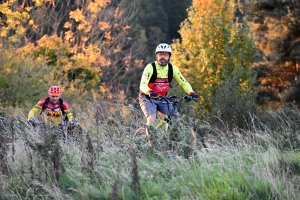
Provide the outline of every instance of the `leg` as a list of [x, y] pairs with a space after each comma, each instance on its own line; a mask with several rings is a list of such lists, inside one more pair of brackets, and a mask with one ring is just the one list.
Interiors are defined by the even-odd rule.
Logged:
[[156, 113], [155, 113], [153, 114], [152, 114], [147, 117], [147, 121], [146, 125], [149, 126], [151, 125], [156, 118]]
[[158, 127], [161, 127], [166, 124], [166, 133], [168, 130], [168, 128], [171, 123], [171, 118], [173, 118], [169, 116], [172, 116], [173, 104], [171, 102], [163, 101], [159, 103], [157, 108], [158, 112], [163, 118], [163, 120], [159, 123]]
[[151, 133], [150, 128], [151, 130], [150, 126], [156, 118], [156, 113], [152, 114], [147, 117], [146, 130], [146, 134], [149, 146], [152, 147], [152, 145], [150, 137], [150, 131]]
[[146, 131], [145, 131], [149, 146], [152, 146], [150, 138], [150, 132], [152, 132], [148, 129], [151, 129], [150, 126], [156, 118], [156, 107], [157, 107], [154, 100], [152, 100], [144, 95], [139, 95], [139, 100], [140, 106], [143, 112], [147, 119], [146, 126]]

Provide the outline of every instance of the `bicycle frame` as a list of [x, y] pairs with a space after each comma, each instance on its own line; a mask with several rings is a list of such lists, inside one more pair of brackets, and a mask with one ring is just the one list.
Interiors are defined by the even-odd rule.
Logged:
[[[172, 104], [172, 109], [166, 117], [157, 125], [156, 129], [160, 128], [161, 127], [167, 123], [168, 124], [170, 124], [173, 118], [180, 116], [177, 108], [177, 105], [184, 102], [189, 102], [194, 99], [190, 96], [184, 96], [180, 98], [178, 98], [175, 96], [168, 97], [166, 96], [158, 96], [157, 100], [162, 100], [166, 101], [171, 104]], [[140, 127], [139, 129], [135, 131], [133, 138], [134, 138], [138, 135], [145, 135], [147, 138], [148, 143], [151, 148], [152, 144], [153, 143], [151, 143], [149, 131], [148, 132], [147, 127]], [[192, 134], [193, 136], [193, 138], [195, 138], [194, 134]], [[165, 127], [168, 129], [168, 126]]]
[[184, 96], [178, 99], [177, 96], [173, 96], [169, 97], [165, 96], [159, 96], [158, 99], [160, 100], [164, 100], [171, 103], [172, 105], [172, 110], [168, 113], [171, 113], [165, 117], [157, 126], [156, 128], [160, 128], [161, 127], [167, 123], [170, 124], [173, 118], [180, 116], [177, 108], [177, 104], [179, 104], [183, 102], [191, 102], [189, 101], [193, 100], [191, 96]]
[[81, 136], [82, 138], [83, 131], [81, 127], [78, 122], [72, 125], [74, 126], [70, 126], [70, 122], [66, 121], [62, 121], [62, 123], [58, 124], [47, 123], [41, 122], [35, 122], [33, 126], [36, 127], [40, 127], [43, 132], [47, 132], [50, 130], [54, 130], [66, 140], [68, 139], [72, 139], [76, 138], [77, 141]]

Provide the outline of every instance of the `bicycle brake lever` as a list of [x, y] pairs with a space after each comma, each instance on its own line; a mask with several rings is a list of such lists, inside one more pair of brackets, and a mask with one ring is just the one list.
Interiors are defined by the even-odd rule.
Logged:
[[185, 96], [186, 103], [187, 102], [191, 102], [189, 101], [193, 100], [192, 96]]

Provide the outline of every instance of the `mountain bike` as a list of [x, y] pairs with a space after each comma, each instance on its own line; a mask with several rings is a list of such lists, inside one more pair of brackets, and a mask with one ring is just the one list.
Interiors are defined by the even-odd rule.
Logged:
[[83, 130], [79, 124], [80, 123], [76, 123], [65, 121], [64, 120], [59, 130], [62, 136], [64, 141], [78, 141], [82, 139], [83, 134]]
[[32, 126], [38, 129], [39, 134], [44, 134], [55, 133], [53, 134], [57, 137], [59, 137], [65, 142], [72, 142], [81, 140], [83, 135], [83, 130], [77, 121], [77, 123], [75, 123], [63, 120], [62, 123], [56, 124], [47, 124], [44, 122], [37, 122], [32, 120], [30, 123]]
[[[149, 127], [141, 127], [136, 130], [133, 137], [134, 139], [139, 138], [143, 141], [147, 141], [148, 145], [152, 148], [154, 140], [157, 144], [158, 137], [162, 137], [161, 140], [167, 141], [169, 147], [172, 146], [172, 150], [179, 143], [189, 145], [194, 145], [196, 142], [196, 137], [191, 124], [188, 124], [184, 119], [180, 120], [180, 115], [178, 109], [179, 105], [193, 100], [191, 96], [184, 96], [178, 99], [177, 96], [170, 96], [172, 97], [164, 96], [159, 96], [158, 99], [162, 101], [166, 101], [172, 105], [169, 114], [163, 119], [158, 124], [154, 130], [149, 130]], [[166, 126], [164, 130], [163, 129], [161, 134], [156, 135], [150, 132], [156, 132], [161, 129], [164, 125]], [[164, 144], [160, 143], [159, 146], [167, 146]]]

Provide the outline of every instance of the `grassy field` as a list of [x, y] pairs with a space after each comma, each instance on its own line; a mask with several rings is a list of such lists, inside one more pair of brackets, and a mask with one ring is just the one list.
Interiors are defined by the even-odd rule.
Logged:
[[57, 133], [52, 129], [42, 132], [26, 123], [27, 112], [20, 109], [0, 109], [0, 165], [0, 199], [108, 199], [229, 199], [300, 199], [300, 141], [298, 120], [300, 116], [299, 111], [290, 111], [272, 112], [260, 117], [253, 116], [253, 123], [249, 125], [247, 130], [236, 128], [229, 128], [223, 123], [211, 124], [205, 121], [197, 122], [194, 130], [197, 137], [196, 141], [191, 141], [189, 135], [191, 131], [190, 121], [184, 119], [178, 122], [179, 129], [168, 130], [179, 135], [175, 141], [171, 140], [169, 133], [161, 134], [162, 130], [157, 130], [156, 135], [152, 137], [154, 141], [153, 147], [149, 147], [144, 141], [132, 137], [136, 129], [144, 124], [145, 120], [141, 112], [130, 105], [126, 106], [121, 105], [115, 106], [89, 106], [83, 112], [80, 108], [74, 111], [84, 130], [84, 136], [81, 141], [64, 143], [57, 137]]

